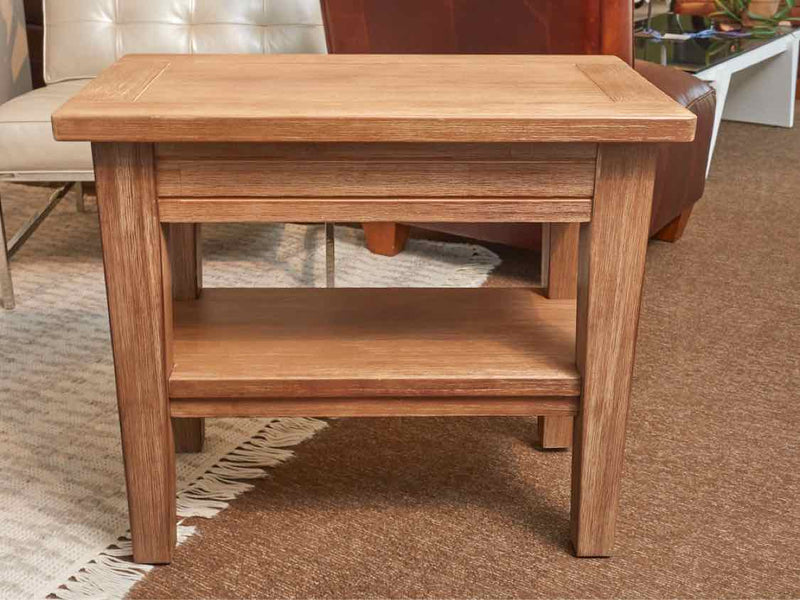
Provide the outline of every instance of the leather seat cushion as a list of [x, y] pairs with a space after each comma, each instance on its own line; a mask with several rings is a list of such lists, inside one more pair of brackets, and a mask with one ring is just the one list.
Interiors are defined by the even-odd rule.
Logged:
[[21, 95], [5, 103], [0, 106], [0, 174], [36, 173], [86, 171], [91, 172], [93, 168], [90, 144], [85, 142], [56, 142], [53, 138], [50, 116], [53, 112], [68, 99], [87, 84], [89, 80], [75, 80], [50, 85]]

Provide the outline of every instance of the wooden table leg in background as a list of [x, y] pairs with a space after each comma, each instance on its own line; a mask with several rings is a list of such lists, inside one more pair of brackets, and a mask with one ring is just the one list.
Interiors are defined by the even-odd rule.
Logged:
[[[190, 223], [172, 223], [164, 225], [167, 229], [167, 241], [172, 279], [172, 298], [177, 301], [198, 299], [202, 290], [202, 258], [201, 225]], [[172, 422], [176, 453], [202, 452], [205, 430], [205, 418], [173, 418]]]
[[376, 254], [388, 256], [394, 256], [403, 251], [410, 233], [410, 225], [391, 222], [374, 222], [372, 223], [363, 223], [362, 227], [364, 231], [366, 244], [369, 250]]
[[[577, 274], [579, 233], [580, 227], [578, 223], [544, 223], [543, 228], [542, 253], [542, 284], [548, 297], [552, 299], [575, 299], [577, 294]], [[541, 449], [569, 449], [572, 444], [574, 418], [570, 416], [562, 417], [538, 417], [538, 444]]]
[[575, 421], [576, 427], [573, 452], [571, 526], [574, 549], [578, 556], [610, 556], [612, 552], [624, 455], [625, 436], [652, 199], [656, 152], [652, 145], [640, 144], [601, 144], [592, 222], [581, 225], [579, 261], [577, 335], [577, 363], [582, 375], [581, 407]]
[[142, 563], [168, 563], [171, 559], [176, 537], [175, 460], [172, 430], [169, 415], [167, 383], [171, 312], [168, 308], [169, 291], [164, 284], [169, 278], [169, 261], [161, 260], [165, 245], [159, 218], [155, 185], [153, 148], [152, 144], [94, 143], [93, 149], [110, 321], [127, 488], [134, 561]]

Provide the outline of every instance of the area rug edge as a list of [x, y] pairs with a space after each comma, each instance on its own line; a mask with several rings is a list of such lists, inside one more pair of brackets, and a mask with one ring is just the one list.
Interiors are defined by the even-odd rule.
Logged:
[[[252, 481], [267, 477], [269, 469], [279, 466], [295, 456], [295, 452], [288, 449], [307, 441], [328, 426], [323, 420], [310, 418], [285, 418], [270, 420], [256, 433], [227, 452], [218, 456], [210, 467], [201, 467], [199, 476], [177, 493], [178, 518], [185, 519], [190, 517], [211, 518], [227, 508], [232, 501], [253, 488]], [[61, 575], [42, 585], [35, 596], [39, 598], [47, 597], [68, 600], [76, 598], [121, 598], [155, 567], [133, 563], [130, 535], [128, 530], [107, 543], [105, 548], [96, 550], [73, 565], [66, 579]], [[181, 545], [196, 533], [196, 527], [184, 525], [179, 519], [177, 544]]]

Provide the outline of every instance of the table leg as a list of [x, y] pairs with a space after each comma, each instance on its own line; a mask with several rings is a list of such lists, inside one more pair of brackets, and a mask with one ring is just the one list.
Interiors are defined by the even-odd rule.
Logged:
[[372, 222], [362, 224], [365, 236], [366, 245], [369, 250], [376, 254], [388, 256], [394, 256], [402, 252], [405, 247], [410, 231], [409, 225], [389, 222]]
[[577, 271], [578, 259], [579, 223], [553, 223], [551, 224], [543, 224], [542, 271], [542, 277], [547, 296], [554, 299], [574, 299], [577, 294]]
[[573, 545], [577, 556], [609, 556], [612, 552], [624, 455], [625, 434], [652, 199], [657, 150], [653, 145], [635, 144], [608, 144], [601, 146], [592, 221], [581, 225], [579, 263], [577, 332], [577, 362], [582, 375], [581, 407], [575, 421], [572, 475], [572, 514], [571, 523]]
[[167, 383], [170, 324], [169, 289], [164, 283], [169, 281], [168, 261], [161, 259], [165, 248], [163, 231], [159, 221], [155, 184], [153, 146], [148, 144], [102, 143], [93, 145], [93, 150], [110, 321], [127, 488], [134, 561], [144, 563], [168, 563], [171, 559], [176, 537], [175, 478], [174, 447], [169, 415]]
[[[189, 223], [171, 223], [166, 225], [172, 283], [172, 296], [174, 300], [194, 300], [200, 296], [202, 288], [202, 256], [201, 225]], [[205, 429], [205, 418], [173, 418], [172, 422], [176, 452], [182, 453], [199, 452], [203, 449]]]
[[[574, 299], [577, 293], [577, 275], [579, 232], [579, 223], [545, 223], [543, 227], [542, 254], [542, 283], [547, 297], [555, 299]], [[572, 446], [573, 425], [574, 417], [539, 416], [538, 421], [538, 446], [542, 449], [568, 449]]]

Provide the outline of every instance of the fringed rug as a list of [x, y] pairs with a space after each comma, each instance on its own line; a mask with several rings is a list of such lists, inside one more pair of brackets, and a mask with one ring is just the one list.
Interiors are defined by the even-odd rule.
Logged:
[[[130, 563], [126, 505], [97, 217], [95, 213], [76, 213], [71, 193], [11, 262], [18, 307], [13, 311], [0, 311], [0, 525], [0, 598], [61, 597], [120, 597], [149, 569]], [[179, 516], [211, 517], [251, 486], [249, 482], [293, 456], [290, 448], [311, 437], [326, 424], [316, 419], [209, 419], [204, 453], [178, 456]], [[320, 226], [282, 225], [222, 225], [204, 227], [204, 283], [207, 287], [320, 286], [324, 281], [324, 235]], [[478, 287], [500, 260], [481, 246], [412, 240], [406, 252], [391, 259], [370, 254], [364, 247], [360, 230], [337, 227], [337, 285], [367, 287]], [[0, 184], [4, 213], [9, 234], [46, 198], [47, 189]], [[178, 535], [182, 542], [194, 533], [191, 528], [182, 526]]]

